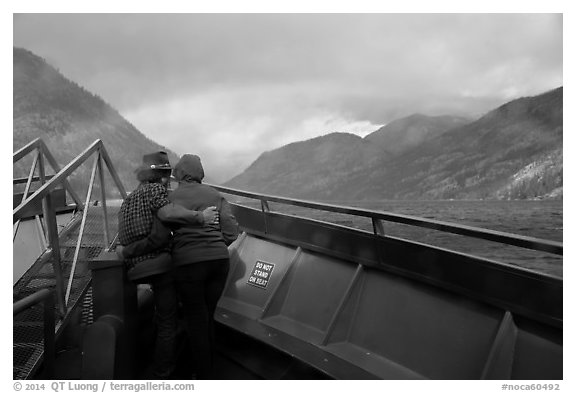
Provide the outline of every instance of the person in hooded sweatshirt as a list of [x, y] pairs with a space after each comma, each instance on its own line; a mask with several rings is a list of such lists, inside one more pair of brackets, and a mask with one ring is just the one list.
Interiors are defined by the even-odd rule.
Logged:
[[213, 325], [215, 308], [224, 288], [230, 264], [228, 247], [238, 236], [238, 224], [226, 199], [215, 189], [202, 183], [204, 172], [200, 159], [197, 155], [185, 154], [173, 169], [173, 176], [178, 182], [178, 187], [170, 194], [169, 199], [174, 203], [191, 210], [202, 210], [210, 206], [217, 206], [219, 213], [219, 226], [193, 226], [187, 225], [171, 226], [173, 233], [172, 254], [175, 282], [178, 295], [183, 307], [191, 348], [190, 355], [199, 379], [213, 379], [214, 337]]

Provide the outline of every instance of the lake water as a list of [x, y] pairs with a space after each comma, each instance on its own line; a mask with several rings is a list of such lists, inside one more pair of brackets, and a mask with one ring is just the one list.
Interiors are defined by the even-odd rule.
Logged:
[[[563, 201], [552, 201], [370, 201], [366, 202], [350, 201], [329, 202], [333, 204], [407, 215], [505, 232], [559, 242], [563, 242]], [[399, 237], [474, 255], [561, 277], [563, 260], [562, 256], [539, 252], [478, 239], [473, 239], [458, 235], [444, 233], [438, 231], [385, 222], [384, 227], [386, 235]], [[370, 219], [279, 204], [270, 203], [271, 210], [313, 218], [366, 230], [372, 231], [372, 224]], [[254, 206], [254, 201], [242, 202]]]
[[[371, 201], [367, 202], [349, 201], [338, 201], [329, 203], [340, 205], [407, 215], [466, 225], [561, 242], [563, 241], [563, 201]], [[514, 265], [560, 277], [563, 275], [563, 257], [559, 256], [477, 239], [394, 223], [383, 223], [386, 235], [399, 237], [474, 255]], [[372, 231], [372, 221], [367, 218], [302, 208], [274, 203], [269, 203], [271, 210], [327, 221], [360, 229]], [[16, 280], [28, 266], [21, 263], [14, 267], [14, 280]], [[241, 199], [236, 201], [259, 209], [260, 201]], [[121, 201], [109, 201], [108, 205], [119, 205]], [[231, 195], [225, 195], [231, 202], [235, 200]]]

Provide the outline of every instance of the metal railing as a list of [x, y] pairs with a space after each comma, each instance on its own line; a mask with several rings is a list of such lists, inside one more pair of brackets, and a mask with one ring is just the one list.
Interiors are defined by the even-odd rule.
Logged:
[[[16, 225], [23, 217], [27, 207], [42, 200], [43, 219], [46, 227], [48, 252], [51, 253], [53, 267], [56, 283], [56, 292], [57, 306], [62, 315], [66, 313], [76, 266], [78, 260], [93, 188], [98, 171], [102, 204], [104, 245], [106, 249], [111, 246], [106, 201], [106, 191], [104, 177], [104, 162], [122, 198], [126, 197], [126, 192], [101, 140], [97, 140], [61, 170], [58, 166], [42, 140], [37, 139], [14, 153], [13, 163], [15, 163], [30, 153], [36, 153], [26, 183], [23, 201], [13, 210], [14, 238], [17, 231]], [[70, 275], [65, 288], [61, 265], [60, 247], [55, 214], [51, 199], [51, 192], [62, 184], [75, 201], [78, 209], [82, 211], [82, 219], [74, 253]], [[70, 186], [67, 178], [78, 168], [90, 158], [94, 157], [86, 198], [83, 203]], [[57, 173], [47, 179], [43, 163], [45, 158]], [[42, 183], [32, 195], [28, 196], [30, 185], [36, 179]], [[23, 184], [22, 179], [16, 179], [14, 183]], [[38, 177], [34, 176], [37, 166], [39, 170]]]
[[322, 203], [270, 195], [256, 193], [220, 186], [210, 185], [221, 192], [260, 201], [262, 213], [270, 212], [269, 202], [274, 202], [289, 205], [350, 215], [370, 218], [372, 222], [373, 233], [378, 236], [384, 236], [384, 222], [390, 222], [435, 230], [500, 243], [563, 256], [563, 243], [559, 242], [518, 235], [492, 230], [445, 222], [436, 220], [386, 212]]
[[40, 303], [43, 303], [43, 352], [45, 377], [49, 378], [54, 375], [55, 349], [55, 329], [54, 306], [54, 300], [53, 291], [46, 289], [42, 289], [18, 301], [13, 304], [13, 315], [15, 316], [24, 311]]
[[[30, 168], [28, 177], [15, 179], [12, 184], [16, 185], [25, 183], [25, 186], [22, 199], [19, 205], [22, 209], [27, 205], [27, 199], [33, 182], [39, 182], [43, 184], [54, 176], [46, 175], [45, 161], [47, 161], [56, 173], [60, 170], [59, 166], [45, 144], [41, 139], [36, 139], [13, 154], [13, 164], [32, 154], [34, 155], [32, 164]], [[38, 229], [42, 245], [46, 246], [46, 231], [41, 223], [40, 216], [37, 214], [35, 218], [38, 225]], [[52, 220], [47, 206], [51, 206], [51, 196], [47, 196], [43, 202], [43, 213], [46, 222]], [[63, 185], [78, 206], [82, 208], [80, 200], [68, 182], [64, 180]], [[13, 239], [15, 239], [18, 232], [21, 221], [20, 217], [14, 219], [13, 234]], [[38, 171], [38, 176], [33, 175]]]

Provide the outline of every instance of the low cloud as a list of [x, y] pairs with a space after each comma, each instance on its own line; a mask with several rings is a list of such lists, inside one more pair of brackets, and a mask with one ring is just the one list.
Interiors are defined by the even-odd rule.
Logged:
[[338, 113], [329, 111], [321, 105], [308, 105], [304, 102], [296, 106], [290, 104], [297, 100], [298, 89], [292, 87], [263, 89], [215, 90], [199, 95], [180, 97], [150, 105], [143, 106], [133, 111], [124, 113], [125, 117], [139, 129], [153, 139], [158, 140], [178, 154], [193, 153], [201, 157], [206, 167], [206, 173], [216, 182], [223, 182], [240, 173], [262, 153], [296, 141], [304, 140], [331, 132], [346, 132], [355, 133], [362, 136], [381, 127], [368, 121], [360, 121], [344, 117]]
[[218, 180], [225, 180], [249, 165], [259, 154], [287, 143], [337, 131], [348, 131], [362, 135], [397, 118], [415, 113], [478, 116], [516, 97], [538, 94], [562, 85], [562, 14], [22, 14], [14, 18], [14, 45], [26, 48], [45, 58], [65, 75], [109, 102], [146, 135], [180, 154], [196, 150]]

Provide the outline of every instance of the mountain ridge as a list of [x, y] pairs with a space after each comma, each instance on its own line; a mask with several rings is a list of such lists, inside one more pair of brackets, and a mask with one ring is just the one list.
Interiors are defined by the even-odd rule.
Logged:
[[470, 122], [471, 120], [467, 118], [446, 115], [436, 116], [427, 116], [419, 113], [415, 113], [406, 117], [394, 120], [376, 131], [365, 136], [366, 141], [380, 145], [385, 152], [393, 154], [397, 154], [419, 144], [423, 143], [434, 138], [451, 129]]
[[[134, 189], [137, 184], [134, 171], [141, 162], [142, 153], [163, 150], [169, 154], [170, 161], [175, 163], [178, 157], [174, 152], [146, 137], [112, 107], [101, 98], [68, 79], [42, 58], [25, 49], [14, 47], [13, 52], [13, 146], [14, 152], [36, 138], [42, 138], [60, 165], [65, 165], [97, 139], [102, 140], [127, 191]], [[90, 169], [83, 165], [75, 171], [70, 180], [74, 188], [87, 189], [87, 181]], [[26, 176], [30, 166], [26, 161], [15, 164], [13, 168], [13, 176]], [[115, 191], [115, 186], [108, 186], [107, 191], [118, 195]], [[96, 191], [100, 186], [96, 184]]]
[[[228, 186], [265, 193], [301, 198], [330, 200], [341, 199], [493, 199], [562, 198], [563, 190], [563, 87], [532, 97], [521, 97], [498, 107], [475, 120], [454, 116], [429, 116], [418, 114], [395, 120], [364, 137], [345, 132], [331, 133], [304, 141], [295, 142], [261, 154], [244, 172], [224, 184]], [[134, 174], [143, 153], [158, 150], [168, 151], [172, 163], [178, 159], [177, 155], [146, 137], [102, 99], [65, 77], [43, 59], [24, 49], [14, 47], [13, 98], [13, 147], [15, 151], [39, 136], [44, 140], [60, 165], [65, 165], [96, 139], [102, 140], [127, 190], [133, 189], [137, 183]], [[72, 186], [80, 185], [86, 188], [90, 170], [86, 164], [77, 170], [71, 180]], [[14, 177], [27, 176], [29, 168], [24, 162], [13, 165]]]
[[[333, 168], [333, 173], [303, 170], [306, 166], [313, 167], [318, 163], [313, 159], [303, 162], [305, 155], [283, 156], [282, 160], [278, 160], [278, 149], [264, 154], [244, 172], [224, 185], [292, 197], [327, 200], [334, 199], [492, 199], [562, 198], [562, 103], [563, 87], [533, 97], [522, 97], [500, 106], [474, 121], [448, 116], [440, 119], [454, 119], [453, 127], [445, 122], [445, 128], [431, 126], [438, 118], [417, 114], [391, 122], [363, 139], [373, 148], [371, 152], [361, 146], [339, 146], [340, 155], [336, 160], [324, 164]], [[417, 129], [421, 132], [414, 142], [390, 149], [384, 145], [399, 136], [382, 135], [387, 126], [402, 138], [402, 131]], [[293, 175], [283, 178], [283, 183], [262, 175], [253, 168], [274, 166], [284, 165], [283, 171]], [[297, 156], [300, 162], [297, 167], [289, 163]], [[352, 162], [347, 158], [355, 155], [362, 157]], [[343, 156], [347, 166], [337, 165]], [[304, 151], [308, 140], [299, 145]], [[531, 166], [541, 168], [536, 172], [530, 170]], [[296, 178], [303, 186], [295, 183]]]

